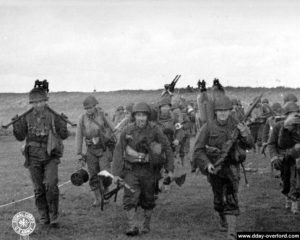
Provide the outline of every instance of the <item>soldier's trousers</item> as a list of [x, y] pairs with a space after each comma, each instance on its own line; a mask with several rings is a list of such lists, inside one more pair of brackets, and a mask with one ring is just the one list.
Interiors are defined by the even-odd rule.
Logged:
[[283, 164], [280, 171], [282, 184], [282, 194], [287, 195], [289, 194], [291, 187], [291, 168], [292, 162], [293, 160], [289, 158], [284, 158]]
[[290, 190], [288, 196], [288, 197], [294, 201], [296, 201], [300, 199], [300, 191], [299, 180], [300, 176], [299, 170], [296, 169], [296, 164], [292, 164], [290, 168]]
[[251, 134], [254, 140], [254, 143], [258, 144], [256, 145], [260, 147], [262, 146], [263, 130], [264, 124], [254, 124], [250, 126], [250, 128]]
[[124, 188], [123, 205], [125, 210], [129, 210], [138, 206], [138, 203], [143, 209], [150, 210], [155, 207], [155, 200], [154, 196], [155, 192], [155, 178], [152, 170], [149, 164], [141, 164], [135, 163], [137, 164], [133, 164], [132, 168], [125, 170], [123, 177], [124, 177], [124, 181], [134, 189], [135, 193], [130, 192], [128, 189]]
[[38, 160], [34, 159], [30, 159], [30, 164], [28, 168], [30, 173], [34, 188], [35, 199], [35, 203], [42, 220], [46, 221], [50, 220], [51, 221], [56, 220], [58, 217], [59, 193], [58, 182], [58, 165], [61, 161], [58, 159], [54, 159], [43, 161]]
[[[95, 189], [100, 189], [100, 183], [98, 173], [103, 170], [109, 170], [110, 168], [110, 161], [107, 153], [101, 149], [96, 149], [92, 147], [88, 147], [87, 150], [86, 157], [87, 157], [86, 161], [89, 174], [89, 184], [92, 191], [97, 190]], [[104, 178], [107, 179], [103, 181], [104, 189], [106, 189], [111, 183], [111, 181], [107, 181], [111, 178]]]
[[219, 177], [218, 175], [211, 174], [207, 177], [212, 187], [214, 198], [214, 209], [221, 214], [228, 215], [239, 215], [240, 211], [239, 212], [238, 197], [238, 186], [239, 182], [236, 180], [233, 181], [228, 178]]

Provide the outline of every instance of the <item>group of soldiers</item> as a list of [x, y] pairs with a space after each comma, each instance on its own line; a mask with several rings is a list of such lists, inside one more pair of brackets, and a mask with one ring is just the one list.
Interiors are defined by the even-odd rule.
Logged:
[[[256, 147], [268, 146], [274, 168], [280, 170], [284, 189], [283, 194], [296, 203], [299, 197], [297, 173], [299, 169], [298, 153], [300, 152], [298, 121], [297, 115], [299, 108], [294, 101], [287, 100], [281, 112], [278, 104], [274, 103], [271, 107], [265, 106], [266, 100], [256, 105], [249, 121], [244, 123], [244, 111], [240, 102], [236, 99], [230, 99], [225, 94], [214, 100], [213, 104], [214, 120], [205, 123], [199, 122], [197, 118], [197, 104], [175, 96], [169, 92], [160, 95], [158, 103], [150, 103], [140, 102], [118, 107], [112, 121], [99, 105], [97, 99], [93, 95], [86, 97], [83, 101], [83, 107], [84, 111], [78, 120], [76, 134], [76, 151], [81, 166], [87, 165], [89, 176], [89, 184], [94, 196], [93, 206], [98, 208], [103, 194], [108, 191], [112, 183], [126, 182], [134, 191], [124, 187], [123, 206], [126, 213], [128, 226], [126, 230], [126, 235], [131, 236], [149, 232], [152, 213], [160, 190], [159, 182], [162, 178], [165, 184], [169, 184], [174, 178], [174, 160], [183, 165], [190, 161], [192, 172], [200, 170], [207, 178], [212, 187], [214, 199], [214, 208], [220, 216], [220, 230], [227, 231], [227, 239], [236, 239], [236, 219], [239, 214], [238, 191], [240, 176], [240, 167], [246, 158], [246, 150]], [[59, 191], [58, 186], [58, 165], [63, 152], [62, 140], [66, 139], [68, 135], [66, 116], [57, 115], [47, 106], [48, 96], [47, 91], [42, 87], [34, 87], [29, 93], [29, 102], [32, 106], [32, 111], [21, 117], [16, 116], [13, 120], [13, 133], [18, 141], [25, 141], [23, 152], [26, 160], [25, 165], [29, 170], [34, 187], [35, 203], [40, 217], [39, 224], [58, 228]], [[144, 211], [144, 219], [140, 230], [136, 224], [136, 210], [139, 205]], [[223, 152], [224, 144], [231, 140], [233, 132], [237, 132], [236, 139], [225, 156]], [[196, 142], [190, 158], [190, 138], [197, 134]], [[100, 178], [103, 171], [108, 171], [114, 178]], [[220, 165], [214, 165], [223, 153], [225, 161]], [[87, 151], [83, 152], [83, 142], [86, 146]], [[284, 118], [277, 119], [283, 114]]]

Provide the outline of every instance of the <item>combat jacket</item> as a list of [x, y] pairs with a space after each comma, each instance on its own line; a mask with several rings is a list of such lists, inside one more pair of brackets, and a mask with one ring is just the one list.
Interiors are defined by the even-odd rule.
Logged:
[[296, 149], [294, 149], [295, 144], [300, 143], [300, 130], [299, 126], [296, 127], [291, 130], [293, 131], [290, 131], [282, 126], [279, 131], [278, 144], [282, 149], [287, 149], [289, 153], [290, 156], [294, 159], [298, 158], [300, 154]]
[[155, 123], [151, 122], [148, 122], [145, 128], [141, 128], [137, 127], [135, 123], [132, 123], [127, 126], [121, 134], [115, 149], [113, 156], [112, 171], [113, 175], [117, 176], [121, 176], [125, 166], [126, 162], [126, 158], [125, 149], [128, 144], [133, 150], [137, 151], [137, 145], [141, 142], [145, 142], [149, 144], [153, 142], [161, 143], [162, 148], [162, 152], [164, 152], [166, 159], [165, 167], [169, 171], [174, 171], [174, 156], [167, 138]]
[[47, 143], [49, 132], [52, 128], [53, 122], [56, 132], [62, 140], [66, 139], [68, 137], [68, 133], [67, 129], [66, 122], [61, 119], [60, 117], [55, 115], [46, 108], [41, 112], [37, 112], [35, 109], [23, 117], [13, 125], [13, 133], [18, 141], [22, 141], [26, 139], [27, 142]]
[[280, 121], [275, 124], [271, 132], [268, 143], [268, 148], [271, 160], [274, 156], [281, 156], [285, 157], [286, 155], [286, 150], [285, 152], [286, 146], [283, 148], [278, 144], [280, 132], [283, 127], [284, 122], [282, 121]]
[[[62, 156], [63, 152], [63, 145], [61, 141], [67, 138], [68, 134], [66, 122], [58, 116], [54, 114], [46, 107], [43, 111], [39, 112], [34, 109], [15, 123], [13, 125], [13, 133], [17, 140], [20, 141], [26, 140], [26, 143], [24, 151], [25, 158], [26, 160], [24, 164], [25, 168], [29, 166], [28, 158], [40, 161], [47, 160], [53, 158], [58, 158]], [[54, 149], [52, 147], [55, 145]]]
[[[94, 114], [90, 115], [88, 115], [85, 113], [80, 116], [77, 126], [76, 137], [76, 153], [78, 154], [82, 153], [82, 150], [83, 138], [85, 138], [86, 142], [92, 142], [96, 145], [99, 145], [99, 148], [105, 148], [104, 143], [105, 139], [103, 138], [108, 137], [108, 133], [109, 125], [108, 127], [105, 120], [104, 121], [105, 116], [103, 111], [99, 108], [96, 108]], [[94, 122], [96, 121], [100, 126], [99, 126]]]
[[116, 111], [116, 112], [113, 117], [112, 122], [113, 120], [114, 125], [116, 125], [122, 121], [125, 117], [125, 113], [123, 112]]
[[[194, 163], [200, 168], [201, 172], [205, 174], [209, 163], [214, 164], [219, 158], [221, 154], [223, 146], [231, 137], [232, 133], [237, 126], [237, 120], [230, 116], [228, 119], [226, 124], [222, 125], [215, 119], [212, 122], [210, 127], [206, 122], [201, 128], [198, 137], [195, 144], [193, 158]], [[253, 140], [250, 134], [245, 138], [240, 135], [239, 134], [237, 143], [239, 148], [244, 149], [251, 148], [253, 144]], [[235, 147], [233, 147], [229, 153], [228, 157], [225, 161], [223, 166], [221, 170], [218, 174], [223, 175], [222, 170], [230, 165], [238, 165], [235, 153]]]
[[276, 123], [283, 120], [284, 117], [282, 116], [272, 116], [268, 118], [265, 124], [263, 131], [263, 138], [262, 138], [264, 143], [267, 143], [271, 134], [272, 130], [273, 130]]
[[162, 131], [168, 138], [170, 142], [171, 143], [172, 143], [175, 137], [175, 130], [176, 132], [175, 125], [174, 116], [170, 113], [166, 114], [160, 114], [158, 117], [157, 122], [158, 126]]

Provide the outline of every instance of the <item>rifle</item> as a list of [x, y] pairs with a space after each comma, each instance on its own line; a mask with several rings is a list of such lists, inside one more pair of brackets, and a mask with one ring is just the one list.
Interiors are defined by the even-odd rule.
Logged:
[[[222, 165], [226, 159], [233, 146], [237, 140], [239, 133], [239, 132], [238, 128], [235, 128], [232, 133], [231, 138], [224, 144], [220, 158], [214, 163], [215, 170], [215, 174], [220, 170]], [[255, 107], [263, 96], [263, 93], [256, 98], [251, 106], [245, 114], [245, 115], [242, 122], [244, 122], [248, 119], [252, 112]]]
[[117, 182], [117, 187], [105, 193], [102, 179], [104, 177], [108, 177], [112, 179], [115, 177], [112, 174], [105, 170], [104, 170], [99, 173], [98, 174], [100, 183], [101, 201], [101, 209], [103, 212], [104, 201], [109, 199], [113, 196], [115, 196], [114, 200], [116, 203], [118, 191], [123, 188], [127, 188], [130, 192], [135, 193], [135, 190], [132, 188], [122, 179]]
[[111, 136], [113, 140], [116, 144], [117, 140], [117, 138], [114, 133], [114, 131], [115, 133], [114, 128], [111, 124], [107, 119], [103, 111], [103, 118], [104, 122], [107, 126], [111, 132]]
[[[31, 108], [19, 116], [16, 116], [18, 117], [14, 119], [9, 123], [5, 125], [2, 125], [2, 128], [6, 129], [11, 125], [20, 120], [20, 119], [33, 111], [33, 108]], [[52, 109], [47, 105], [46, 104], [46, 108], [55, 115], [59, 117], [64, 121], [68, 123], [72, 126], [77, 126], [77, 124], [73, 123], [70, 121], [69, 121], [65, 115], [57, 113], [57, 112]]]
[[46, 108], [55, 115], [59, 117], [64, 121], [69, 124], [73, 127], [75, 127], [78, 125], [72, 122], [67, 119], [67, 116], [63, 115], [65, 114], [60, 114], [55, 111], [47, 105], [46, 104]]
[[15, 118], [9, 123], [5, 125], [2, 125], [2, 128], [6, 129], [11, 125], [18, 121], [23, 117], [30, 113], [33, 109], [34, 108], [31, 108], [19, 116], [16, 117], [18, 118]]

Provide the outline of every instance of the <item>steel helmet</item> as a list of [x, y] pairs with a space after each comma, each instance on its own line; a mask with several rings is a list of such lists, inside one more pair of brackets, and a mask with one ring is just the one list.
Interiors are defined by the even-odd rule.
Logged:
[[42, 101], [47, 101], [48, 99], [48, 98], [47, 94], [45, 90], [41, 88], [33, 88], [29, 93], [29, 103], [32, 103]]
[[271, 107], [271, 108], [274, 112], [278, 112], [282, 111], [282, 108], [280, 103], [276, 102], [277, 103], [273, 103]]
[[298, 112], [299, 110], [299, 106], [294, 102], [287, 102], [283, 107], [283, 114], [287, 115], [292, 112]]
[[284, 103], [291, 102], [297, 102], [298, 100], [296, 96], [292, 93], [286, 93], [283, 98]]
[[99, 103], [95, 97], [91, 95], [87, 97], [86, 97], [83, 102], [83, 105], [85, 109], [90, 108], [95, 106]]
[[159, 103], [159, 107], [164, 106], [162, 105], [167, 105], [171, 106], [171, 98], [169, 97], [165, 97], [161, 99]]
[[133, 115], [138, 112], [143, 112], [148, 114], [149, 117], [151, 112], [149, 105], [147, 103], [143, 102], [138, 102], [140, 103], [137, 103], [133, 105], [132, 114]]
[[224, 95], [225, 96], [222, 96], [217, 99], [216, 100], [214, 104], [214, 111], [223, 110], [231, 110], [233, 109], [232, 102], [228, 96]]
[[269, 102], [270, 101], [266, 98], [265, 97], [262, 101], [263, 104], [268, 104]]

